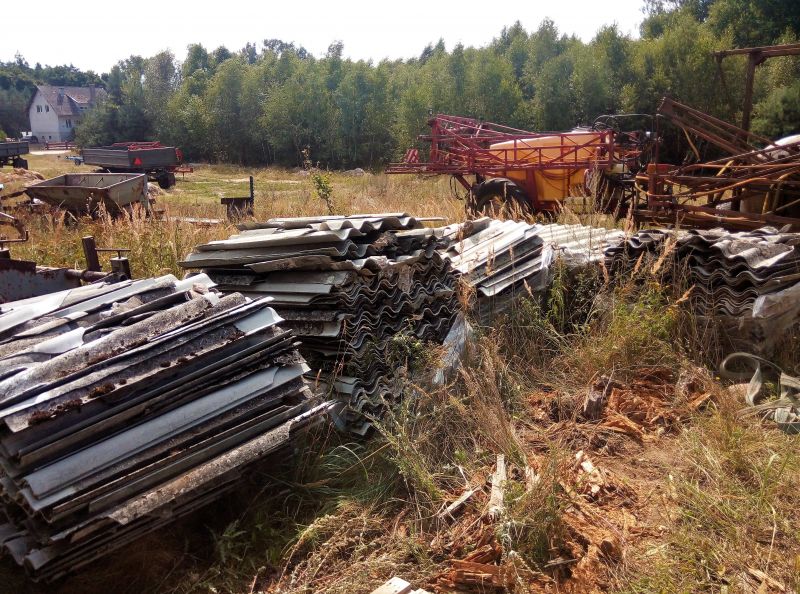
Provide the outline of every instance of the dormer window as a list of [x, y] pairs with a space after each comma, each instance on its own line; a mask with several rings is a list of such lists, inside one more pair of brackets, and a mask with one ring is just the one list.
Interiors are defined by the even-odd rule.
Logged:
[[41, 105], [37, 105], [37, 113], [42, 113], [43, 109], [42, 111], [42, 107]]

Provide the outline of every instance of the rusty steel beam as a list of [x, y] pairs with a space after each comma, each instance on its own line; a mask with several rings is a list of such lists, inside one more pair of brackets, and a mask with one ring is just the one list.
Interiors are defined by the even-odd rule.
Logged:
[[727, 50], [723, 50], [712, 52], [715, 57], [723, 58], [734, 55], [745, 55], [754, 53], [767, 54], [769, 58], [773, 55], [800, 55], [800, 43], [786, 44], [779, 45], [744, 48], [736, 48]]
[[748, 57], [748, 63], [746, 75], [744, 103], [743, 105], [742, 126], [743, 130], [749, 130], [752, 110], [753, 86], [754, 86], [755, 70], [757, 66], [762, 60], [761, 55], [756, 53], [751, 53]]
[[758, 145], [767, 145], [771, 143], [770, 139], [757, 135], [717, 118], [678, 102], [668, 97], [664, 97], [657, 112], [683, 129], [709, 142], [733, 155], [747, 154], [758, 151]]
[[86, 236], [82, 238], [82, 244], [87, 266], [87, 270], [98, 272], [102, 270], [99, 260], [98, 252], [95, 240], [93, 236]]
[[800, 43], [744, 48], [739, 48], [714, 52], [713, 54], [721, 68], [721, 62], [725, 57], [739, 55], [748, 55], [748, 62], [746, 76], [742, 120], [742, 126], [743, 130], [749, 130], [751, 121], [752, 109], [753, 90], [756, 67], [768, 59], [774, 57], [800, 55]]

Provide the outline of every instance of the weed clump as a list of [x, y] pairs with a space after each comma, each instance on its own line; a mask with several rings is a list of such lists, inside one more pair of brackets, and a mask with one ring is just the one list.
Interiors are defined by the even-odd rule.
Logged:
[[333, 199], [333, 186], [331, 180], [330, 174], [321, 170], [318, 166], [314, 168], [310, 155], [310, 148], [307, 147], [302, 150], [303, 162], [303, 168], [309, 173], [313, 188], [316, 195], [326, 206], [329, 215], [333, 215], [337, 214]]

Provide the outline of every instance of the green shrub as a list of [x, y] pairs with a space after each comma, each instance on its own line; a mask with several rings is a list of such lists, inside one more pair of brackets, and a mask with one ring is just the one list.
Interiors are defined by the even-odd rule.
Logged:
[[800, 81], [788, 86], [775, 89], [762, 101], [756, 105], [753, 123], [753, 130], [758, 133], [767, 137], [777, 139], [800, 131]]

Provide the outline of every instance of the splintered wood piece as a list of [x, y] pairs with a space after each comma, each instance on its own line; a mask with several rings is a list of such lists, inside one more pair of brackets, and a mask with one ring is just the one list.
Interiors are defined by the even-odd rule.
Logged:
[[490, 563], [499, 559], [502, 552], [499, 547], [492, 544], [486, 544], [472, 552], [465, 557], [464, 561], [483, 563]]
[[444, 519], [445, 518], [452, 517], [479, 489], [468, 489], [457, 499], [446, 508], [446, 509], [439, 513], [439, 517]]
[[526, 466], [525, 469], [525, 484], [527, 492], [531, 492], [538, 484], [541, 480], [541, 478], [532, 467]]
[[497, 454], [496, 470], [492, 477], [492, 481], [491, 492], [489, 501], [488, 514], [492, 519], [497, 519], [502, 515], [504, 508], [504, 488], [507, 477], [504, 454]]
[[768, 575], [764, 572], [755, 568], [747, 567], [747, 572], [753, 577], [761, 582], [761, 586], [766, 584], [769, 588], [782, 592], [786, 592], [786, 589], [784, 585]]
[[626, 434], [640, 442], [644, 441], [644, 433], [641, 428], [632, 421], [623, 415], [619, 414], [615, 414], [605, 420], [601, 425], [603, 427], [610, 430]]

